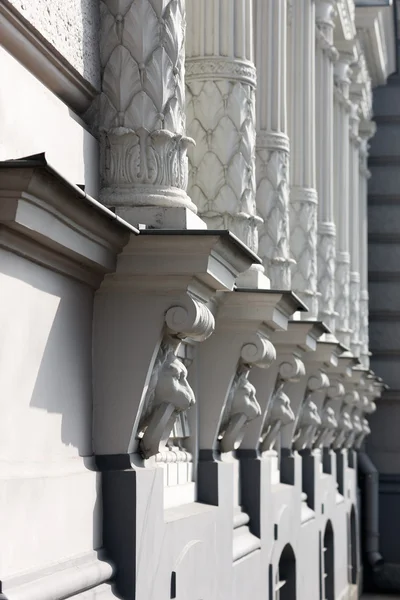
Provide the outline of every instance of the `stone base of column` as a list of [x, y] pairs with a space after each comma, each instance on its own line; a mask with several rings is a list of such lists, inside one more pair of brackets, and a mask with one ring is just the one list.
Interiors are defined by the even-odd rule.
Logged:
[[203, 230], [207, 229], [207, 224], [194, 212], [190, 209], [185, 207], [146, 206], [126, 207], [115, 207], [115, 213], [122, 218], [134, 226], [145, 225], [150, 228], [157, 229], [197, 230]]
[[248, 270], [241, 274], [239, 276], [236, 281], [236, 287], [243, 289], [253, 289], [257, 290], [267, 289], [271, 289], [271, 283], [269, 278], [265, 275], [264, 271], [264, 267], [260, 265], [252, 265]]

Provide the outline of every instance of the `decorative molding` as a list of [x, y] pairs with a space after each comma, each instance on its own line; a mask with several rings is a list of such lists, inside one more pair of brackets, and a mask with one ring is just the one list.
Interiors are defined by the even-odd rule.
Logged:
[[355, 22], [355, 5], [354, 0], [339, 0], [337, 4], [337, 9], [340, 20], [341, 25], [344, 38], [346, 41], [351, 40], [355, 37], [356, 33]]
[[188, 132], [196, 141], [196, 146], [189, 149], [189, 193], [201, 216], [211, 229], [229, 229], [252, 250], [258, 251], [258, 228], [262, 220], [257, 214], [255, 199], [256, 186], [255, 177], [255, 92], [252, 86], [241, 80], [214, 80], [200, 81], [188, 79], [187, 84], [187, 112]]
[[103, 72], [100, 102], [100, 128], [102, 143], [103, 182], [102, 197], [104, 202], [113, 206], [155, 205], [160, 206], [182, 206], [195, 209], [185, 192], [187, 184], [187, 148], [194, 141], [185, 136], [184, 91], [184, 3], [180, 0], [169, 0], [159, 5], [149, 0], [129, 0], [124, 3], [123, 14], [118, 12], [117, 5], [110, 0], [102, 0], [101, 5], [101, 33], [100, 53]]
[[249, 61], [235, 59], [219, 56], [209, 57], [187, 58], [185, 68], [185, 78], [188, 83], [192, 81], [200, 81], [221, 80], [226, 79], [230, 81], [238, 81], [248, 84], [254, 88], [256, 87], [256, 70], [253, 64]]
[[[106, 557], [103, 549], [99, 549], [55, 563], [51, 568], [47, 566], [43, 569], [31, 571], [22, 575], [8, 579], [2, 579], [2, 592], [0, 598], [23, 598], [27, 599], [40, 598], [44, 600], [57, 600], [61, 598], [66, 598], [87, 592], [110, 581], [116, 573], [116, 566]], [[113, 596], [110, 586], [109, 591], [111, 597]]]
[[291, 267], [295, 262], [290, 256], [289, 190], [289, 141], [286, 135], [262, 131], [257, 133], [256, 162], [257, 191], [256, 195], [257, 211], [263, 220], [263, 224], [260, 228], [258, 253], [263, 260], [265, 270], [271, 281], [271, 289], [291, 289]]
[[7, 0], [3, 0], [0, 4], [0, 33], [1, 45], [52, 92], [70, 107], [79, 114], [84, 113], [96, 97], [97, 90], [82, 77], [70, 64]]

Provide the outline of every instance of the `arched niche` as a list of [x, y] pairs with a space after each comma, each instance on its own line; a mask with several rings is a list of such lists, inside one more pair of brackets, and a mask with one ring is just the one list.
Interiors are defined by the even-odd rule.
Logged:
[[288, 543], [284, 548], [281, 554], [277, 570], [276, 570], [274, 583], [272, 587], [273, 589], [273, 600], [296, 600], [296, 558], [292, 546]]
[[358, 557], [357, 534], [357, 521], [355, 509], [354, 504], [352, 506], [349, 518], [348, 545], [348, 560], [349, 582], [354, 585], [357, 584], [358, 568]]
[[334, 557], [334, 533], [331, 521], [328, 519], [325, 529], [323, 540], [323, 556], [322, 560], [323, 570], [323, 578], [324, 600], [335, 600], [334, 577], [335, 572]]

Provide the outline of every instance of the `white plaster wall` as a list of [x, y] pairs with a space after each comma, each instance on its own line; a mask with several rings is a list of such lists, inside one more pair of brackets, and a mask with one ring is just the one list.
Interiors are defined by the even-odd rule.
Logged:
[[92, 292], [88, 287], [6, 251], [0, 249], [0, 329], [2, 333], [0, 345], [0, 535], [3, 549], [0, 555], [0, 571], [3, 578], [40, 568], [59, 560], [65, 559], [100, 546], [99, 529], [100, 506], [97, 501], [98, 475], [86, 468], [84, 457], [91, 456], [91, 348]]
[[8, 0], [39, 32], [47, 41], [51, 43], [78, 72], [95, 87], [99, 87], [100, 79], [100, 68], [98, 43], [99, 21], [99, 0]]
[[44, 152], [48, 161], [65, 177], [73, 183], [86, 185], [87, 194], [98, 197], [99, 168], [98, 163], [98, 144], [96, 139], [86, 131], [78, 117], [60, 100], [54, 95], [4, 49], [0, 47], [0, 71], [2, 79], [0, 87], [0, 160], [13, 159]]

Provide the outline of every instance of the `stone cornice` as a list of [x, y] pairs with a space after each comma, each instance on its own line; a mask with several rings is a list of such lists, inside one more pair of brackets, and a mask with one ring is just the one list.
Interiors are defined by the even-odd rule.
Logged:
[[97, 90], [82, 77], [54, 47], [7, 1], [3, 0], [0, 4], [0, 35], [1, 43], [8, 52], [12, 55], [41, 82], [57, 96], [77, 113], [82, 114], [88, 109], [97, 94]]
[[116, 215], [88, 196], [78, 187], [65, 180], [46, 161], [43, 154], [30, 158], [0, 163], [1, 180], [0, 189], [0, 221], [2, 232], [0, 245], [43, 265], [76, 278], [96, 287], [104, 274], [115, 269], [116, 257], [128, 240], [131, 234], [139, 234], [138, 230], [119, 219]]
[[186, 58], [186, 70], [185, 77], [187, 81], [200, 80], [200, 81], [209, 80], [216, 80], [221, 79], [236, 80], [247, 83], [255, 88], [256, 84], [256, 70], [254, 66], [251, 62], [242, 60], [234, 60], [217, 56], [212, 57]]
[[342, 33], [345, 40], [350, 40], [354, 38], [356, 34], [355, 24], [354, 23], [355, 9], [354, 0], [339, 0], [337, 6], [337, 10], [341, 27]]

